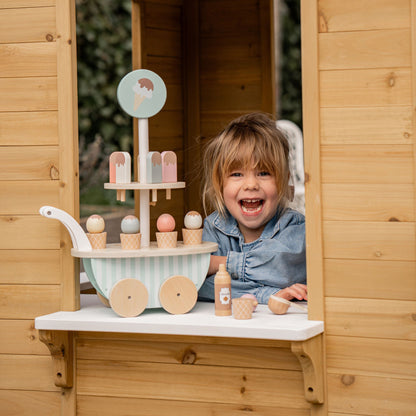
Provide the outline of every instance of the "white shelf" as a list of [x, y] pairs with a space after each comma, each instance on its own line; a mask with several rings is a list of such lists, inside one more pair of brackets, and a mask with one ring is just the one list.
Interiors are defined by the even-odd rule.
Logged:
[[178, 189], [185, 188], [185, 182], [179, 182], [149, 183], [132, 182], [128, 183], [105, 183], [104, 186], [105, 189], [118, 190], [152, 190], [154, 189], [159, 190], [174, 189]]
[[242, 338], [279, 340], [294, 341], [303, 341], [311, 338], [323, 332], [324, 326], [323, 321], [310, 321], [306, 314], [291, 307], [286, 315], [275, 315], [271, 313], [266, 305], [259, 305], [251, 320], [236, 320], [232, 316], [222, 317], [215, 316], [213, 303], [198, 302], [191, 312], [181, 315], [172, 315], [161, 309], [146, 309], [140, 316], [133, 318], [122, 318], [118, 316], [109, 308], [104, 307], [95, 295], [81, 295], [81, 310], [73, 312], [59, 312], [35, 318], [35, 328], [41, 330], [80, 331], [156, 334]]

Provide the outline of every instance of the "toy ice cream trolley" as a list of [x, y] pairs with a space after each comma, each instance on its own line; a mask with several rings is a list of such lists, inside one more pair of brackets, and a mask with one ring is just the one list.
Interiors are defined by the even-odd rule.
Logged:
[[[67, 213], [54, 207], [45, 206], [40, 209], [41, 215], [59, 220], [69, 231], [73, 245], [71, 253], [74, 257], [82, 258], [85, 271], [89, 279], [103, 303], [108, 303], [116, 314], [125, 317], [139, 316], [146, 308], [163, 308], [174, 315], [188, 312], [193, 308], [197, 300], [197, 293], [207, 274], [211, 253], [217, 250], [217, 243], [197, 241], [190, 243], [177, 242], [166, 244], [150, 242], [150, 205], [156, 203], [158, 190], [165, 191], [167, 200], [171, 197], [171, 189], [185, 188], [185, 183], [176, 181], [176, 156], [171, 152], [149, 152], [148, 125], [148, 118], [160, 111], [166, 100], [166, 88], [162, 79], [155, 73], [145, 70], [137, 70], [129, 73], [121, 81], [118, 88], [117, 95], [121, 107], [129, 114], [138, 119], [139, 145], [139, 182], [130, 182], [130, 162], [128, 153], [122, 152], [110, 158], [110, 182], [104, 185], [105, 189], [117, 190], [117, 198], [124, 201], [125, 190], [140, 190], [140, 248], [125, 249], [119, 244], [104, 244], [105, 248], [94, 249], [90, 239], [78, 223]], [[170, 230], [159, 232], [161, 240], [170, 241], [171, 234], [176, 232]], [[148, 199], [151, 191], [153, 200]]]

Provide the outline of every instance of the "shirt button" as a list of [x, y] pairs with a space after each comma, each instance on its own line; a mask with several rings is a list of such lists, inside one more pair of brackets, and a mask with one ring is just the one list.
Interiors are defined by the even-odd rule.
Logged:
[[232, 273], [231, 276], [233, 279], [237, 279], [238, 277], [239, 276], [235, 273]]

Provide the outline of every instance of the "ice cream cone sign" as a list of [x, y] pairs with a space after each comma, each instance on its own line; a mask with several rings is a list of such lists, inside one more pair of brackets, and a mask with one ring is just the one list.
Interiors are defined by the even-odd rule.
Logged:
[[128, 73], [120, 82], [117, 91], [117, 97], [120, 105], [125, 112], [131, 116], [137, 118], [149, 118], [158, 113], [165, 104], [167, 93], [166, 87], [162, 79], [155, 73], [151, 71], [143, 69], [139, 69]]

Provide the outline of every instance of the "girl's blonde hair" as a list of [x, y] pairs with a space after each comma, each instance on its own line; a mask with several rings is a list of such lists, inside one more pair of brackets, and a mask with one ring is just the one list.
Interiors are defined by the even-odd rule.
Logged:
[[286, 138], [282, 132], [276, 127], [276, 123], [267, 115], [263, 113], [252, 113], [240, 117], [231, 122], [223, 131], [209, 142], [204, 153], [204, 167], [203, 206], [206, 214], [212, 209], [217, 210], [223, 217], [227, 213], [223, 197], [223, 187], [225, 178], [235, 169], [255, 168], [267, 171], [275, 177], [278, 194], [278, 206], [283, 208], [287, 205], [289, 193], [289, 146]]

